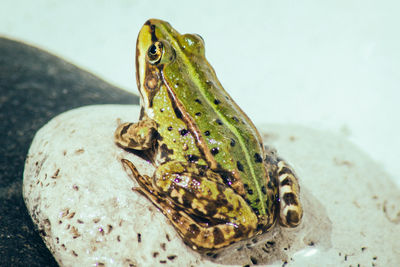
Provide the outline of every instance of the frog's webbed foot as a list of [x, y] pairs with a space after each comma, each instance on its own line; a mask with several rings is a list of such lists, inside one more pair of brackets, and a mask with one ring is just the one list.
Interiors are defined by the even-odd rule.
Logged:
[[145, 119], [135, 123], [124, 123], [118, 126], [114, 134], [115, 142], [122, 147], [131, 149], [140, 150], [145, 150], [150, 148], [153, 146], [155, 138], [154, 138], [157, 133], [157, 124], [153, 120], [149, 119]]
[[288, 227], [294, 227], [298, 226], [301, 221], [302, 216], [303, 212], [302, 206], [299, 199], [300, 189], [297, 177], [291, 167], [282, 159], [277, 156], [275, 151], [266, 147], [266, 162], [269, 173], [272, 179], [275, 180], [278, 187], [279, 193], [280, 206], [279, 211], [279, 221], [281, 225]]

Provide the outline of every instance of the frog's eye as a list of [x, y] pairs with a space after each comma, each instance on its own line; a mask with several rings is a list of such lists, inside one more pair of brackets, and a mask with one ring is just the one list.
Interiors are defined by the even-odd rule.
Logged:
[[180, 37], [180, 41], [183, 49], [189, 52], [200, 56], [204, 56], [204, 41], [202, 37], [200, 35], [196, 34], [185, 34]]
[[150, 64], [154, 64], [152, 65], [159, 63], [162, 57], [163, 53], [163, 44], [160, 42], [154, 42], [149, 48], [147, 53]]

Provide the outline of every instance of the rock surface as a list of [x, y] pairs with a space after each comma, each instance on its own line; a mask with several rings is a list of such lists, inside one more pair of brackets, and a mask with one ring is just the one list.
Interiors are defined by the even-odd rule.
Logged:
[[120, 163], [120, 159], [126, 158], [133, 162], [141, 172], [151, 174], [153, 169], [148, 162], [133, 154], [119, 148], [113, 142], [113, 132], [120, 121], [133, 121], [138, 117], [139, 107], [104, 105], [85, 107], [67, 112], [53, 119], [38, 132], [31, 146], [25, 166], [23, 190], [27, 207], [43, 238], [60, 265], [67, 266], [156, 266], [211, 266], [225, 264], [251, 265], [255, 264], [277, 266], [395, 266], [400, 265], [400, 243], [400, 212], [399, 207], [400, 191], [378, 165], [343, 137], [296, 126], [278, 126], [260, 127], [265, 143], [276, 148], [281, 156], [291, 163], [301, 179], [302, 193], [301, 197], [305, 210], [304, 221], [296, 230], [278, 227], [263, 237], [246, 241], [207, 257], [194, 252], [184, 244], [164, 215], [145, 198], [131, 189], [136, 185]]
[[138, 98], [113, 86], [61, 59], [38, 49], [25, 44], [4, 38], [0, 38], [0, 156], [0, 266], [55, 266], [56, 263], [39, 236], [26, 209], [22, 196], [22, 177], [25, 159], [33, 137], [37, 130], [57, 114], [76, 107], [92, 104], [113, 103], [138, 103]]

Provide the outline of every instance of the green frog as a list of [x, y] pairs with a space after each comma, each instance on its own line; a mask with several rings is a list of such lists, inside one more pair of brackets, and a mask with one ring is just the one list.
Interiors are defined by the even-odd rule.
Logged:
[[140, 173], [131, 161], [124, 159], [123, 162], [128, 168], [139, 185], [135, 190], [141, 193], [163, 212], [186, 243], [193, 249], [199, 251], [209, 251], [227, 246], [235, 242], [253, 237], [269, 230], [278, 221], [282, 226], [295, 227], [301, 222], [303, 212], [299, 198], [299, 186], [298, 181], [291, 167], [280, 158], [271, 156], [267, 153], [260, 135], [253, 123], [223, 88], [216, 75], [214, 70], [205, 57], [204, 40], [197, 34], [180, 34], [165, 21], [151, 19], [144, 24], [138, 36], [136, 50], [136, 76], [141, 102], [140, 122], [132, 123], [124, 123], [117, 128], [115, 134], [115, 142], [123, 148], [141, 151], [148, 156], [155, 168], [154, 173], [151, 177]]

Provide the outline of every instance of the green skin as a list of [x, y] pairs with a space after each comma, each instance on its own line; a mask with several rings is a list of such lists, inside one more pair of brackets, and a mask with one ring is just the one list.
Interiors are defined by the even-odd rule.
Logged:
[[[186, 243], [190, 244], [193, 249], [208, 250], [226, 246], [236, 241], [254, 236], [271, 228], [276, 221], [279, 204], [276, 197], [279, 193], [279, 175], [291, 180], [287, 188], [294, 197], [287, 206], [293, 207], [297, 213], [297, 219], [290, 218], [293, 225], [282, 223], [289, 226], [296, 226], [300, 221], [302, 212], [298, 199], [298, 183], [290, 168], [285, 165], [278, 166], [278, 161], [272, 163], [266, 156], [261, 137], [253, 124], [222, 87], [213, 69], [205, 57], [203, 40], [198, 35], [190, 34], [181, 35], [166, 22], [158, 20], [148, 20], [138, 35], [136, 61], [138, 86], [141, 96], [142, 111], [139, 123], [125, 123], [116, 130], [116, 142], [123, 147], [146, 151], [157, 169], [152, 177], [142, 176], [131, 162], [125, 161], [140, 185], [137, 189], [158, 206], [171, 221]], [[269, 178], [269, 172], [275, 176]]]

